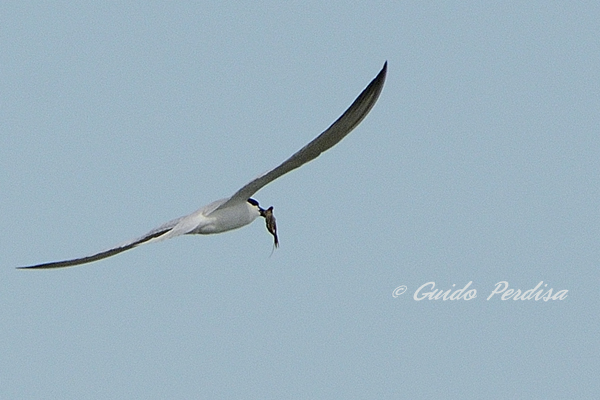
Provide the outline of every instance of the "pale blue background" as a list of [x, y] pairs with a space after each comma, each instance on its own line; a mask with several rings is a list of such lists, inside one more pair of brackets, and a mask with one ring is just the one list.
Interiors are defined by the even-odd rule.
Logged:
[[[554, 2], [208, 2], [200, 4], [2, 1], [0, 13], [0, 399], [233, 398], [266, 399], [419, 398], [598, 398], [599, 302], [600, 7], [596, 3]], [[49, 271], [20, 271], [16, 266], [82, 256], [139, 235], [160, 224], [234, 192], [247, 181], [278, 164], [332, 123], [377, 73], [386, 59], [389, 63], [388, 79], [378, 104], [360, 127], [330, 152], [263, 189], [255, 196], [264, 206], [275, 205], [282, 247], [269, 258], [272, 241], [261, 220], [241, 230], [210, 237], [187, 237], [147, 246], [83, 267]], [[504, 280], [525, 291], [541, 281], [556, 290], [569, 289], [567, 300], [554, 302], [484, 300], [497, 282]], [[469, 302], [413, 301], [412, 292], [429, 280], [446, 289], [473, 281], [479, 297]], [[394, 300], [392, 290], [406, 284], [408, 292]]]

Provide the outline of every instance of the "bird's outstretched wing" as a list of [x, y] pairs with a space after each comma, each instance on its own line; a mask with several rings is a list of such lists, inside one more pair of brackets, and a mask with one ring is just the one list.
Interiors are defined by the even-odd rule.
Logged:
[[[153, 240], [159, 240], [174, 236], [168, 233], [173, 233], [174, 229], [185, 216], [168, 222], [140, 237], [121, 244], [114, 247], [92, 255], [63, 261], [51, 262], [29, 266], [17, 267], [17, 269], [46, 269], [68, 267], [75, 266], [100, 260], [123, 252]], [[183, 234], [184, 232], [178, 233]]]
[[322, 153], [334, 146], [353, 130], [364, 119], [376, 102], [382, 90], [385, 81], [387, 69], [387, 60], [382, 69], [345, 112], [331, 126], [309, 143], [277, 167], [246, 184], [225, 202], [219, 206], [217, 210], [226, 208], [234, 204], [245, 201], [264, 186], [285, 174], [316, 158]]
[[[381, 92], [386, 77], [387, 61], [380, 72], [339, 119], [320, 135], [276, 168], [252, 181], [243, 187], [230, 198], [217, 201], [210, 204], [192, 214], [168, 222], [142, 236], [101, 252], [88, 256], [68, 260], [46, 263], [17, 268], [22, 269], [45, 269], [67, 267], [93, 262], [115, 255], [151, 241], [161, 240], [193, 232], [196, 222], [196, 214], [210, 215], [214, 211], [228, 207], [239, 202], [244, 202], [262, 187], [288, 172], [312, 160], [336, 144], [355, 128], [364, 118], [375, 104]], [[274, 230], [275, 221], [273, 216], [270, 220]]]

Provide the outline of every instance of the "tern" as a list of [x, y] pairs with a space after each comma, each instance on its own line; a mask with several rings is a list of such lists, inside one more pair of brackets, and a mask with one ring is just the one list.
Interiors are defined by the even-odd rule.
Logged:
[[252, 196], [263, 187], [283, 175], [307, 163], [335, 145], [357, 127], [370, 111], [376, 102], [383, 88], [387, 71], [387, 60], [378, 74], [362, 92], [345, 112], [328, 128], [309, 143], [278, 166], [246, 184], [230, 197], [213, 202], [188, 215], [170, 221], [152, 230], [140, 237], [92, 255], [63, 261], [51, 262], [16, 268], [23, 269], [44, 269], [70, 267], [93, 262], [118, 254], [143, 244], [171, 238], [187, 234], [216, 234], [239, 228], [249, 224], [259, 217], [265, 218], [267, 230], [273, 235], [275, 248], [279, 245], [275, 218], [273, 214], [273, 206], [264, 210]]

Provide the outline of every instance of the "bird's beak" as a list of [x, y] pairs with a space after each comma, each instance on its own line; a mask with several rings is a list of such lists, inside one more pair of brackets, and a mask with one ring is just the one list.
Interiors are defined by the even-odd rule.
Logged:
[[273, 214], [273, 207], [271, 206], [266, 210], [259, 208], [260, 215], [265, 218], [266, 226], [267, 230], [273, 235], [274, 239], [274, 246], [277, 248], [279, 245], [278, 237], [277, 234], [276, 219]]

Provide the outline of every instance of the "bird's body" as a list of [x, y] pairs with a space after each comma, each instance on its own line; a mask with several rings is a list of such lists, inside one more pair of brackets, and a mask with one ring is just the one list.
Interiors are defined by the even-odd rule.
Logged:
[[238, 202], [224, 209], [217, 209], [219, 205], [224, 203], [229, 199], [225, 198], [211, 203], [190, 214], [168, 222], [155, 229], [157, 231], [169, 229], [169, 232], [162, 236], [154, 239], [155, 241], [159, 239], [165, 239], [186, 234], [216, 234], [239, 228], [249, 224], [261, 215], [259, 207], [248, 202]]
[[253, 180], [244, 186], [230, 197], [212, 202], [190, 214], [170, 221], [154, 229], [142, 236], [93, 255], [69, 260], [40, 264], [21, 268], [54, 268], [74, 266], [99, 260], [125, 251], [142, 244], [153, 242], [187, 234], [216, 234], [239, 228], [251, 223], [259, 216], [265, 218], [267, 230], [273, 235], [275, 248], [279, 244], [273, 212], [273, 206], [266, 209], [261, 208], [258, 202], [250, 197], [264, 186], [288, 172], [312, 160], [336, 144], [355, 128], [369, 112], [377, 100], [384, 84], [387, 68], [387, 61], [380, 72], [358, 97], [343, 115], [326, 130], [316, 138], [277, 167]]
[[226, 202], [229, 199], [225, 198], [214, 202], [183, 218], [180, 224], [187, 227], [187, 223], [194, 226], [194, 228], [184, 233], [197, 234], [211, 234], [220, 233], [239, 228], [249, 224], [261, 215], [258, 205], [254, 205], [248, 202], [238, 202], [224, 209], [219, 209], [218, 206]]

